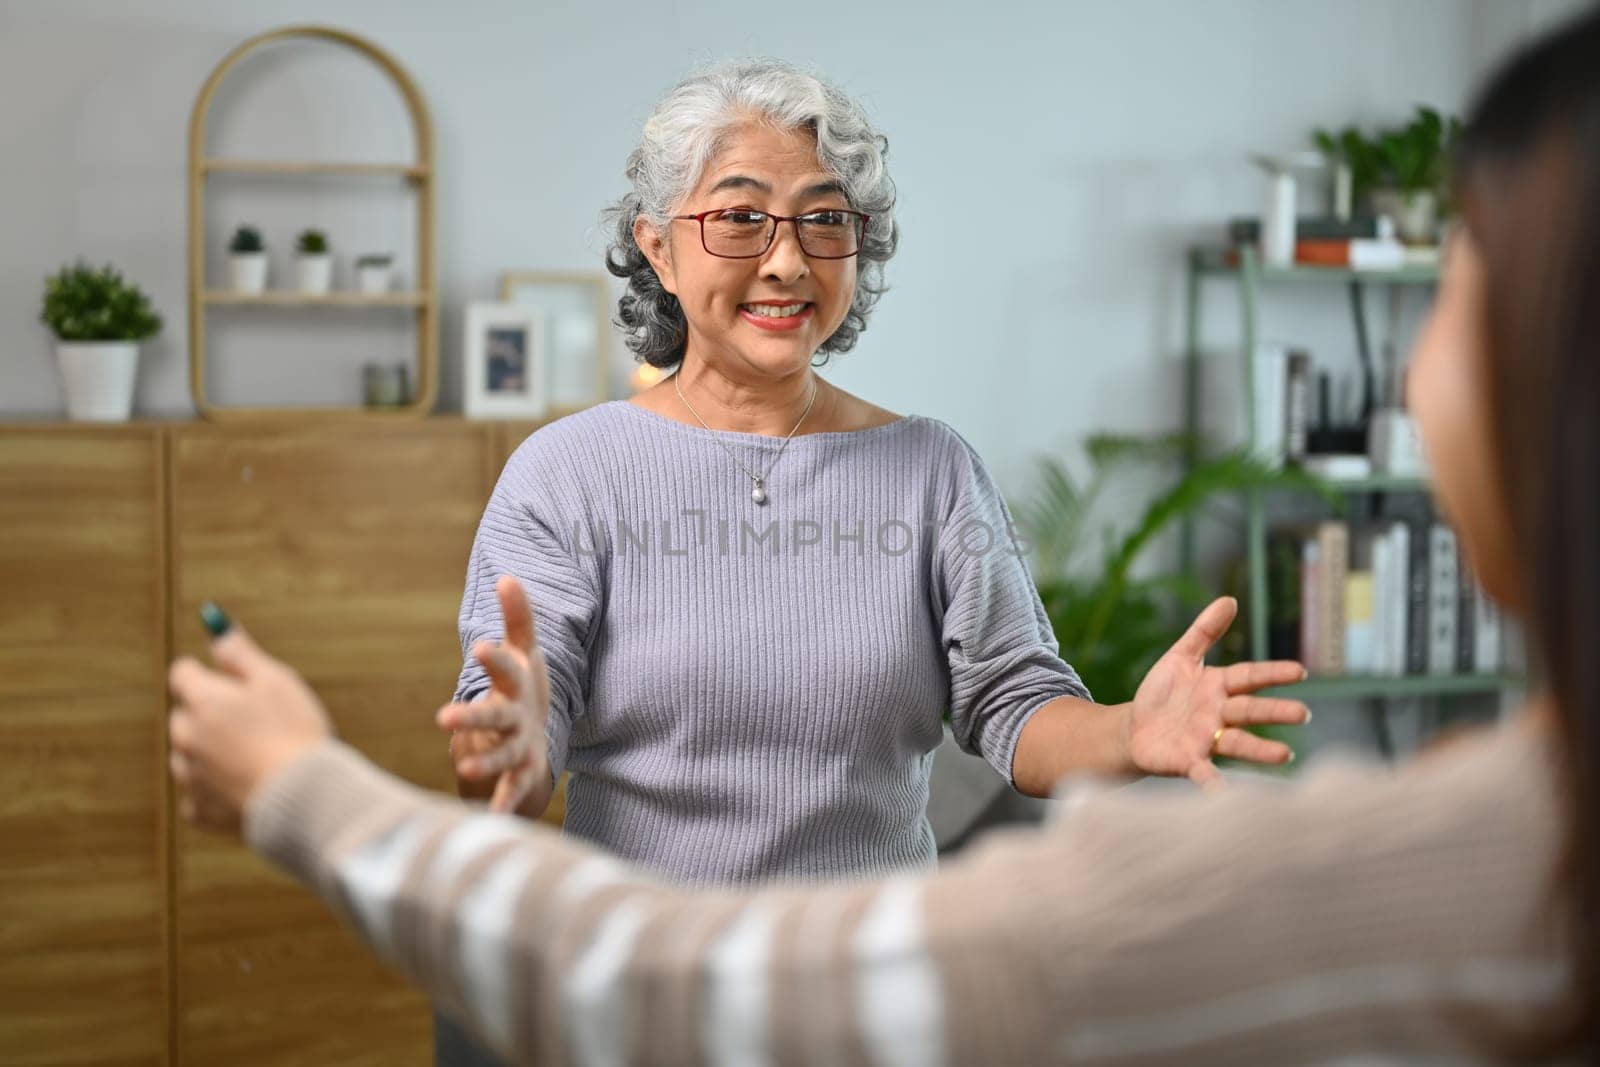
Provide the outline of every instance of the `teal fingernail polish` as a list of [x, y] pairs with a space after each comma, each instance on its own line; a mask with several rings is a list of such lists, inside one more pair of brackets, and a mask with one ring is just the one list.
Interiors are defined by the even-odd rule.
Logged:
[[220, 638], [228, 632], [231, 626], [231, 621], [225, 612], [215, 602], [207, 601], [199, 607], [199, 612], [202, 623], [214, 638]]

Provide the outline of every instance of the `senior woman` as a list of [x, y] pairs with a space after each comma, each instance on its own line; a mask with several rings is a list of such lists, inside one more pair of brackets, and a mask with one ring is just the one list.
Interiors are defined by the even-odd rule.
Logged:
[[[1251, 723], [1304, 721], [1304, 705], [1250, 694], [1304, 676], [1293, 662], [1205, 669], [1191, 639], [1163, 658], [1128, 706], [1099, 707], [1060, 655], [998, 490], [979, 456], [944, 422], [885, 410], [826, 382], [814, 364], [854, 347], [883, 288], [883, 267], [898, 244], [886, 143], [854, 101], [820, 79], [773, 60], [725, 63], [682, 82], [657, 106], [626, 169], [633, 188], [615, 209], [610, 268], [628, 281], [618, 318], [638, 359], [676, 373], [631, 400], [608, 402], [541, 427], [511, 457], [488, 503], [471, 556], [459, 627], [468, 658], [451, 705], [442, 712], [464, 786], [503, 810], [538, 815], [563, 769], [571, 772], [565, 831], [674, 878], [708, 883], [842, 875], [931, 864], [935, 848], [925, 815], [930, 759], [947, 712], [954, 738], [1026, 794], [1043, 795], [1068, 770], [1214, 777], [1213, 754], [1283, 763], [1290, 750], [1241, 729]], [[520, 578], [532, 605], [549, 705], [519, 715], [490, 691], [495, 646], [507, 633], [495, 586], [502, 574]], [[1197, 632], [1213, 636], [1227, 628], [1233, 604], [1219, 600], [1200, 617]]]
[[[557, 420], [531, 435], [508, 462], [487, 506], [472, 553], [459, 628], [468, 659], [441, 725], [450, 730], [463, 794], [533, 818], [545, 809], [558, 776], [570, 770], [564, 830], [681, 883], [743, 883], [772, 878], [822, 879], [931, 865], [936, 847], [926, 812], [930, 769], [947, 714], [954, 739], [1027, 795], [1040, 796], [1072, 770], [1214, 777], [1213, 754], [1283, 763], [1290, 751], [1241, 727], [1304, 721], [1304, 705], [1250, 694], [1304, 676], [1292, 662], [1206, 670], [1200, 653], [1231, 619], [1232, 602], [1214, 604], [1125, 707], [1100, 707], [1061, 657], [993, 479], [965, 439], [939, 420], [890, 412], [828, 383], [814, 367], [855, 346], [879, 297], [898, 235], [885, 141], [854, 101], [822, 80], [774, 60], [718, 65], [681, 83], [658, 105], [626, 167], [632, 188], [614, 209], [609, 268], [628, 283], [617, 317], [638, 360], [676, 372], [649, 391]], [[518, 670], [495, 586], [504, 574], [521, 579], [537, 629], [538, 700], [515, 702], [492, 691], [492, 676]], [[457, 1042], [441, 1020], [441, 1050]]]

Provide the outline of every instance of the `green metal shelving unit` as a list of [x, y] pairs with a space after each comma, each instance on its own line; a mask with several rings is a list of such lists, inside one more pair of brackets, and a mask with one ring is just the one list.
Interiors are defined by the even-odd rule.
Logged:
[[[1378, 270], [1299, 266], [1277, 267], [1263, 265], [1252, 247], [1242, 247], [1232, 252], [1212, 247], [1191, 249], [1188, 259], [1185, 371], [1185, 416], [1191, 439], [1197, 441], [1202, 427], [1200, 404], [1202, 321], [1202, 297], [1206, 281], [1219, 280], [1237, 284], [1240, 302], [1242, 383], [1245, 399], [1247, 444], [1254, 449], [1255, 367], [1259, 307], [1265, 287], [1283, 285], [1349, 285], [1359, 290], [1364, 284], [1428, 286], [1438, 282], [1438, 269], [1433, 266]], [[1301, 699], [1392, 699], [1501, 691], [1524, 683], [1513, 674], [1497, 674], [1315, 677], [1279, 691]], [[1251, 659], [1262, 660], [1268, 656], [1267, 539], [1267, 489], [1244, 492], [1248, 602], [1246, 606]], [[1427, 479], [1381, 476], [1330, 483], [1338, 492], [1354, 495], [1429, 491]], [[1194, 530], [1187, 522], [1182, 530], [1180, 550], [1183, 572], [1194, 573]]]

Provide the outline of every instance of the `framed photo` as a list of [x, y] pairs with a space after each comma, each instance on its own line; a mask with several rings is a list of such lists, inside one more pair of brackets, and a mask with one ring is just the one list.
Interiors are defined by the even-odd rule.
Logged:
[[596, 273], [572, 273], [513, 271], [502, 275], [501, 298], [505, 303], [537, 310], [542, 316], [545, 333], [545, 387], [550, 409], [566, 413], [610, 399], [610, 297], [605, 275]]
[[468, 304], [463, 352], [463, 407], [468, 418], [539, 417], [545, 415], [549, 406], [545, 390], [546, 326], [542, 313], [535, 308], [509, 303], [475, 302]]

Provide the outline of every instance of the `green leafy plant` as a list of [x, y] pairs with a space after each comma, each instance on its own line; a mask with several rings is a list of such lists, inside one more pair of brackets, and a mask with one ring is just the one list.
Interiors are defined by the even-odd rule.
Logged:
[[329, 246], [326, 234], [322, 231], [314, 229], [307, 229], [300, 234], [297, 239], [297, 251], [302, 255], [319, 255], [328, 253]]
[[1359, 202], [1382, 181], [1384, 164], [1381, 153], [1376, 143], [1369, 141], [1356, 127], [1347, 127], [1337, 134], [1321, 129], [1314, 131], [1313, 138], [1315, 144], [1324, 155], [1349, 167], [1351, 173], [1352, 197]]
[[1094, 529], [1096, 507], [1108, 486], [1138, 466], [1171, 465], [1198, 448], [1192, 436], [1182, 434], [1151, 438], [1097, 434], [1085, 443], [1091, 472], [1081, 485], [1059, 458], [1041, 459], [1034, 491], [1013, 508], [1019, 531], [1033, 550], [1035, 582], [1065, 659], [1072, 664], [1100, 703], [1129, 701], [1146, 672], [1184, 631], [1209, 593], [1193, 576], [1172, 573], [1136, 577], [1134, 567], [1163, 532], [1220, 497], [1256, 487], [1290, 486], [1327, 494], [1319, 482], [1298, 470], [1272, 468], [1242, 449], [1194, 462], [1174, 484], [1151, 500], [1131, 529], [1119, 532], [1113, 524]]
[[1348, 165], [1351, 169], [1354, 196], [1359, 200], [1375, 189], [1390, 187], [1409, 193], [1425, 191], [1443, 192], [1449, 160], [1463, 128], [1459, 117], [1446, 117], [1435, 109], [1419, 104], [1413, 117], [1406, 125], [1377, 131], [1370, 139], [1355, 127], [1348, 127], [1336, 134], [1324, 129], [1315, 130], [1311, 138], [1323, 153]]
[[159, 332], [162, 322], [146, 295], [110, 265], [96, 270], [81, 260], [46, 279], [41, 318], [61, 342], [131, 342], [143, 341]]
[[1445, 178], [1449, 156], [1460, 133], [1460, 120], [1453, 117], [1447, 120], [1435, 109], [1422, 106], [1407, 126], [1381, 134], [1379, 144], [1388, 174], [1402, 192], [1441, 191]]
[[260, 232], [256, 228], [246, 225], [238, 228], [233, 235], [228, 246], [228, 252], [235, 254], [250, 254], [263, 252], [265, 248]]
[[358, 257], [355, 264], [357, 268], [376, 267], [388, 267], [392, 261], [392, 256], [388, 254], [365, 254]]

